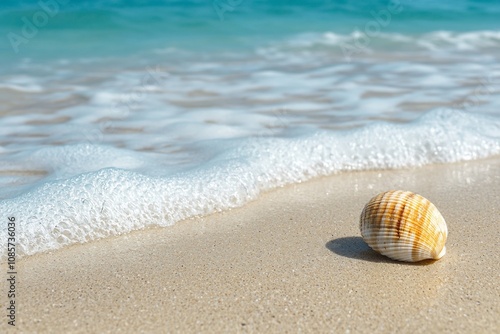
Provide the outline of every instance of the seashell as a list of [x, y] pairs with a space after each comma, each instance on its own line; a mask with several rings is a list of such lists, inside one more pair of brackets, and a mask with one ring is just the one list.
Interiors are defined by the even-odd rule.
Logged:
[[409, 262], [415, 262], [427, 259], [439, 259], [447, 253], [445, 245], [448, 232], [446, 222], [436, 207], [427, 199], [417, 194], [407, 191], [387, 191], [372, 198], [365, 206], [360, 217], [360, 228], [361, 234], [366, 243], [374, 250], [392, 259]]

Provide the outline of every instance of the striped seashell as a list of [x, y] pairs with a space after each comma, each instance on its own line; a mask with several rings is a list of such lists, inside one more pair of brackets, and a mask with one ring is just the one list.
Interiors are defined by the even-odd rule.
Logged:
[[360, 229], [362, 237], [369, 246], [376, 251], [392, 259], [409, 262], [415, 262], [427, 259], [440, 259], [446, 252], [447, 226], [444, 219], [436, 207], [427, 199], [417, 194], [407, 191], [387, 191], [372, 198], [365, 206], [360, 217]]

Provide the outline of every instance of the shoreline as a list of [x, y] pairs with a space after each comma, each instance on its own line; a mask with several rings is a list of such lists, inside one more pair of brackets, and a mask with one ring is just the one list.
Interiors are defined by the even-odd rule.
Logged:
[[[257, 332], [347, 332], [494, 332], [500, 329], [500, 288], [497, 283], [500, 275], [500, 255], [494, 252], [498, 234], [497, 222], [500, 181], [500, 156], [483, 160], [423, 167], [412, 169], [342, 173], [276, 189], [260, 195], [258, 199], [236, 209], [180, 222], [165, 228], [152, 228], [23, 258], [18, 261], [19, 310], [16, 329], [26, 332]], [[374, 194], [390, 189], [411, 190], [424, 196], [435, 204], [448, 223], [447, 253], [440, 261], [410, 264], [393, 261], [373, 252], [360, 237], [358, 221], [363, 206]], [[7, 328], [5, 318], [0, 329]], [[5, 306], [6, 295], [0, 299]]]

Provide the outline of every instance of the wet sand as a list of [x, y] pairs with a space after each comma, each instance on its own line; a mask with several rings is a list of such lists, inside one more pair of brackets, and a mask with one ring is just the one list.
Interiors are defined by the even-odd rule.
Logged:
[[[283, 188], [264, 194], [244, 207], [202, 218], [188, 220], [167, 228], [154, 228], [25, 258], [18, 261], [18, 309], [16, 330], [21, 332], [55, 333], [88, 332], [111, 333], [166, 332], [192, 333], [251, 332], [270, 333], [303, 332], [326, 333], [491, 333], [500, 331], [500, 255], [498, 251], [500, 187], [500, 157], [481, 161], [424, 167], [419, 169], [341, 174]], [[374, 194], [390, 189], [412, 190], [430, 199], [447, 219], [449, 233], [446, 256], [439, 261], [411, 264], [395, 262], [375, 253], [359, 238], [358, 221], [363, 206]], [[2, 292], [0, 300], [6, 306], [6, 294]], [[8, 327], [4, 316], [0, 331]], [[7, 290], [6, 281], [2, 279], [2, 291]]]

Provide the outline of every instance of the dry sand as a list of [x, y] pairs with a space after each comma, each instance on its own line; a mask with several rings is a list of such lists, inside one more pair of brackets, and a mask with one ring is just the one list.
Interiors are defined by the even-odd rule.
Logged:
[[[500, 333], [500, 259], [499, 248], [500, 158], [450, 165], [431, 166], [412, 170], [349, 173], [319, 179], [269, 192], [240, 209], [182, 222], [168, 228], [155, 228], [18, 260], [18, 319], [16, 329], [22, 332], [56, 333], [85, 332], [103, 333], [136, 332], [238, 332], [283, 333], [287, 332], [378, 333]], [[416, 191], [434, 202], [448, 222], [449, 234], [446, 257], [436, 262], [421, 264], [397, 263], [374, 253], [359, 237], [358, 218], [364, 204], [376, 193], [395, 188]], [[1, 302], [5, 305], [5, 283], [3, 279]], [[8, 327], [3, 316], [0, 330]]]

